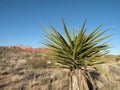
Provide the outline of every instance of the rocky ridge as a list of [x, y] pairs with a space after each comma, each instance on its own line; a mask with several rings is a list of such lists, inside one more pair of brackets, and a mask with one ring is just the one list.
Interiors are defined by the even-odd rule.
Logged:
[[15, 46], [8, 46], [8, 48], [14, 49], [27, 51], [38, 52], [47, 52], [49, 50], [46, 48], [33, 48], [30, 46], [17, 45]]

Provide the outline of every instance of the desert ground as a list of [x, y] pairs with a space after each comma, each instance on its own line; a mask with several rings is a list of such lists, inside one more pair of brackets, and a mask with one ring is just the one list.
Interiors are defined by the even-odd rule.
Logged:
[[[51, 68], [52, 62], [51, 64], [48, 60], [49, 57], [46, 56], [43, 50], [35, 52], [36, 51], [23, 50], [12, 48], [11, 48], [0, 46], [0, 90], [68, 90], [69, 84], [68, 80], [69, 70], [65, 69], [53, 68]], [[95, 77], [94, 78], [95, 81], [97, 86], [98, 86], [98, 90], [120, 90], [120, 55], [107, 55], [100, 58], [107, 62], [98, 66], [99, 69], [101, 70], [95, 71], [90, 70], [92, 75], [93, 73]]]

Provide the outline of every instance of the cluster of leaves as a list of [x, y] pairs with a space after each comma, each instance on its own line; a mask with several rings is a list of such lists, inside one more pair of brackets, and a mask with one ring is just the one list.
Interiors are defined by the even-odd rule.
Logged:
[[72, 36], [65, 23], [63, 19], [62, 22], [63, 20], [64, 31], [66, 35], [67, 38], [64, 37], [66, 36], [63, 36], [51, 25], [52, 30], [47, 29], [45, 31], [47, 35], [47, 39], [46, 37], [44, 42], [43, 40], [43, 44], [48, 47], [51, 52], [48, 53], [49, 56], [52, 56], [51, 61], [57, 63], [57, 65], [55, 66], [63, 67], [71, 69], [77, 69], [77, 68], [81, 69], [86, 67], [87, 66], [92, 66], [100, 63], [100, 60], [95, 58], [99, 57], [107, 53], [107, 49], [109, 48], [107, 43], [109, 42], [104, 42], [102, 41], [110, 36], [111, 35], [109, 35], [102, 37], [101, 37], [108, 29], [105, 30], [101, 32], [100, 29], [101, 25], [96, 28], [90, 34], [86, 34], [86, 31], [85, 26], [86, 20], [83, 24], [82, 27], [79, 31], [78, 34], [74, 29], [74, 35]]

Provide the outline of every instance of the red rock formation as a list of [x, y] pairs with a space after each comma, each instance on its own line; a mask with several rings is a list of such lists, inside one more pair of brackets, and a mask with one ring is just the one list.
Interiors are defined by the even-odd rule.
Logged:
[[38, 52], [40, 51], [41, 52], [47, 52], [49, 50], [46, 48], [35, 48], [31, 51]]
[[15, 49], [22, 49], [20, 47], [16, 46], [8, 46], [8, 48]]
[[29, 46], [15, 45], [17, 46], [8, 46], [8, 48], [21, 50], [27, 51], [38, 52], [45, 52], [50, 51], [46, 48], [33, 48]]

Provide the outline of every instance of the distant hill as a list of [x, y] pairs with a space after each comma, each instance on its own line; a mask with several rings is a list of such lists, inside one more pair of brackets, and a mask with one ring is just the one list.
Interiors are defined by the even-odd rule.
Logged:
[[46, 48], [33, 48], [29, 46], [17, 45], [15, 46], [6, 46], [9, 48], [14, 49], [27, 51], [38, 52], [45, 52], [50, 51]]

